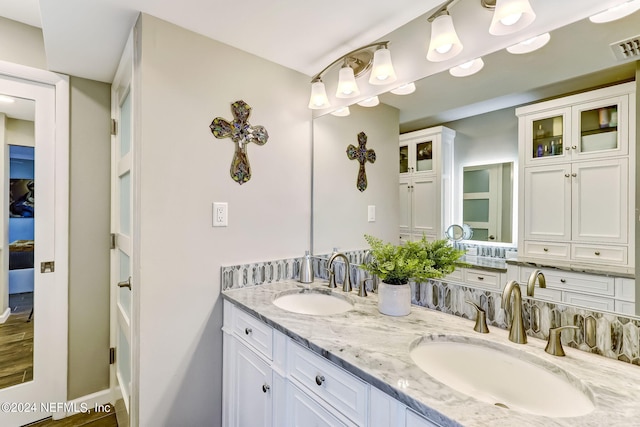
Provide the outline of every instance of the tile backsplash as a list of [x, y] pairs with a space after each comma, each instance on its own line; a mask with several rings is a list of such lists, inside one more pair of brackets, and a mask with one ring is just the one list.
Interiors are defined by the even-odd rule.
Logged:
[[[577, 330], [563, 330], [562, 335], [563, 343], [571, 347], [628, 363], [640, 365], [640, 318], [630, 317], [612, 313], [596, 311], [574, 306], [557, 304], [523, 297], [523, 308], [524, 326], [529, 336], [547, 340], [549, 328], [570, 325], [579, 326]], [[450, 283], [439, 280], [431, 280], [427, 282], [412, 285], [412, 304], [470, 319], [475, 319], [475, 309], [465, 301], [469, 300], [475, 302], [487, 313], [487, 323], [491, 326], [506, 329], [510, 326], [510, 322], [501, 306], [501, 293], [473, 288], [455, 283]], [[222, 291], [288, 280], [297, 280], [302, 257], [294, 258], [222, 267], [221, 272]], [[365, 251], [354, 251], [347, 254], [351, 264], [350, 272], [353, 285], [356, 289], [363, 280], [370, 276], [358, 267], [365, 255]], [[328, 256], [313, 257], [314, 274], [316, 279], [328, 279], [327, 268]], [[338, 284], [342, 282], [344, 264], [337, 262], [335, 267]], [[367, 281], [367, 290], [372, 291], [373, 281]], [[595, 329], [595, 334], [587, 332]]]

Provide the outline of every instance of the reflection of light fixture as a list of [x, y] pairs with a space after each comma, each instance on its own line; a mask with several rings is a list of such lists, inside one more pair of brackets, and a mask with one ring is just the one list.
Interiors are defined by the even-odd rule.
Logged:
[[[392, 64], [387, 40], [370, 44], [349, 52], [333, 62], [326, 67], [312, 79], [311, 97], [309, 104], [309, 109], [321, 109], [330, 107], [322, 77], [325, 73], [337, 63], [342, 62], [342, 67], [339, 72], [338, 88], [336, 94], [336, 98], [351, 98], [359, 95], [360, 91], [356, 82], [356, 78], [371, 70], [370, 84], [379, 85], [389, 84], [396, 80], [396, 75]], [[374, 53], [373, 48], [377, 48]]]
[[359, 104], [358, 105], [365, 107], [373, 107], [379, 105], [379, 100], [378, 96], [374, 96], [357, 103]]
[[528, 0], [481, 0], [482, 7], [494, 9], [494, 14], [489, 29], [489, 33], [493, 35], [507, 35], [521, 30], [530, 25], [535, 20], [536, 15], [530, 5]]
[[390, 91], [392, 93], [396, 95], [407, 95], [412, 93], [415, 92], [416, 88], [415, 83], [411, 82], [403, 85]]
[[350, 110], [348, 106], [346, 106], [330, 113], [331, 114], [338, 117], [342, 117], [349, 116], [350, 114]]
[[613, 21], [627, 16], [631, 14], [640, 9], [640, 0], [631, 0], [609, 9], [605, 11], [592, 16], [588, 19], [592, 22], [597, 23], [603, 23]]
[[516, 54], [523, 54], [527, 53], [532, 52], [542, 47], [547, 44], [550, 39], [550, 33], [545, 33], [538, 36], [529, 39], [506, 48], [509, 53]]
[[3, 103], [14, 103], [15, 101], [15, 99], [9, 96], [4, 95], [0, 95], [0, 102]]
[[451, 17], [448, 12], [447, 8], [451, 1], [449, 1], [442, 7], [427, 19], [431, 24], [431, 37], [427, 54], [428, 61], [437, 62], [447, 60], [452, 58], [459, 54], [462, 50], [463, 46], [458, 37]]
[[450, 74], [455, 77], [464, 77], [469, 76], [476, 73], [481, 70], [484, 66], [484, 62], [481, 57], [476, 59], [466, 62], [458, 66], [454, 67], [449, 70]]

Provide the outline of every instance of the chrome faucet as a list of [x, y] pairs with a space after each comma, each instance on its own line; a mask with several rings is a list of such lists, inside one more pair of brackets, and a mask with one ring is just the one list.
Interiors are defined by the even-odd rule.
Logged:
[[509, 305], [512, 293], [514, 294], [514, 300], [511, 311], [511, 326], [509, 334], [509, 340], [516, 343], [523, 344], [527, 343], [526, 332], [524, 328], [524, 323], [522, 311], [522, 299], [520, 287], [517, 282], [512, 280], [507, 283], [503, 291], [501, 306], [504, 310]]
[[335, 288], [337, 287], [335, 279], [335, 272], [332, 268], [334, 262], [336, 258], [343, 258], [345, 265], [345, 272], [343, 284], [343, 292], [350, 292], [352, 288], [351, 284], [350, 275], [350, 266], [349, 261], [346, 255], [342, 253], [334, 253], [330, 258], [328, 262], [329, 282], [329, 288]]
[[[522, 296], [520, 287], [517, 282], [512, 280], [508, 282], [503, 291], [501, 305], [504, 310], [510, 303], [512, 292], [514, 297], [511, 313], [512, 317], [509, 336], [509, 340], [516, 343], [523, 344], [527, 343], [526, 333], [524, 327], [524, 322], [522, 310]], [[546, 280], [544, 274], [539, 270], [534, 270], [529, 277], [527, 284], [527, 296], [533, 297], [536, 281], [541, 288], [546, 288]]]

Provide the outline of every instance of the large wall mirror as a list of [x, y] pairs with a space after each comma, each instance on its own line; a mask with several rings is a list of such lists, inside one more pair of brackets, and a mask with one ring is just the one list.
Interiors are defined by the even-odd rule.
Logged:
[[[373, 223], [367, 220], [367, 207], [375, 204], [378, 213], [382, 204], [386, 206], [397, 201], [397, 189], [381, 188], [370, 180], [368, 189], [361, 194], [355, 188], [355, 168], [345, 183], [335, 182], [341, 165], [326, 160], [327, 141], [342, 138], [342, 143], [333, 149], [342, 157], [347, 145], [355, 142], [355, 135], [339, 136], [333, 125], [340, 119], [343, 124], [358, 121], [357, 127], [365, 126], [370, 116], [370, 123], [382, 124], [380, 113], [390, 119], [384, 126], [392, 126], [397, 122], [396, 134], [442, 125], [455, 130], [454, 165], [453, 223], [462, 223], [466, 210], [464, 200], [472, 191], [465, 191], [464, 175], [483, 174], [480, 165], [502, 169], [502, 199], [495, 209], [503, 220], [495, 225], [502, 231], [476, 231], [475, 238], [491, 244], [516, 246], [518, 230], [517, 214], [518, 126], [514, 108], [530, 103], [635, 79], [636, 65], [635, 61], [617, 62], [609, 44], [635, 35], [640, 27], [640, 12], [618, 21], [597, 25], [584, 19], [552, 31], [550, 41], [544, 48], [526, 55], [513, 55], [501, 49], [484, 57], [485, 67], [477, 74], [463, 78], [452, 77], [446, 70], [416, 81], [416, 90], [412, 95], [400, 96], [387, 93], [379, 96], [380, 105], [371, 109], [351, 104], [351, 117], [320, 116], [314, 120], [313, 237], [313, 250], [315, 254], [329, 253], [334, 246], [342, 250], [364, 249], [367, 245], [361, 236], [375, 225], [378, 234], [391, 240], [398, 235], [397, 215], [386, 209], [384, 215], [378, 215]], [[367, 165], [367, 173], [377, 173], [376, 181], [381, 179], [384, 172], [388, 181], [397, 184], [399, 159], [397, 135], [386, 141], [394, 148], [377, 157], [376, 164]], [[393, 41], [395, 34], [408, 31], [413, 22], [384, 38]], [[371, 147], [378, 150], [383, 141], [369, 138]], [[338, 195], [344, 187], [350, 192], [334, 198], [329, 188]], [[314, 138], [321, 128], [324, 142]], [[349, 219], [339, 214], [340, 210], [351, 212]], [[487, 204], [471, 202], [472, 197], [467, 197], [467, 205]], [[415, 61], [421, 61], [422, 57], [416, 54]]]

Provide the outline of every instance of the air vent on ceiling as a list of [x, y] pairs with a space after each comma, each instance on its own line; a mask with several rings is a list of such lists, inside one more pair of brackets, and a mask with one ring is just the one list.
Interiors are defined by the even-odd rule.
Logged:
[[624, 40], [610, 44], [610, 46], [618, 60], [626, 60], [636, 58], [640, 58], [640, 35]]

